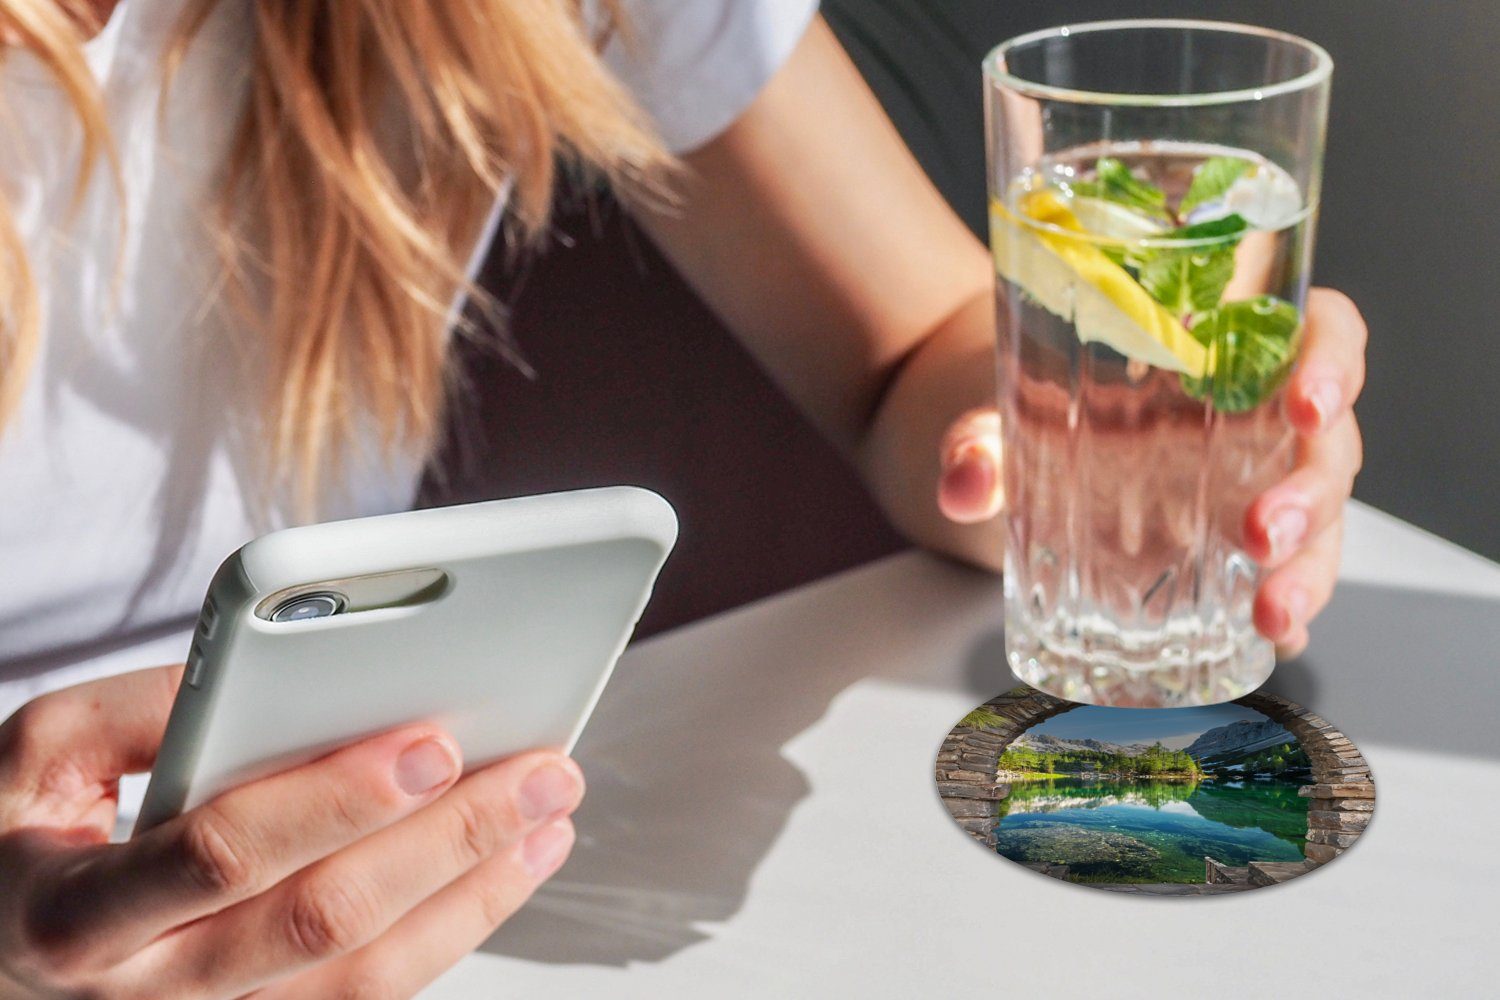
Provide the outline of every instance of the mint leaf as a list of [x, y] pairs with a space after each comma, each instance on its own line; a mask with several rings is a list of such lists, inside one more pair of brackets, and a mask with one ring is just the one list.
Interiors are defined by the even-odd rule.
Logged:
[[1223, 197], [1231, 186], [1253, 165], [1249, 160], [1233, 157], [1214, 157], [1205, 161], [1195, 170], [1192, 182], [1178, 209], [1178, 215], [1185, 218], [1198, 205]]
[[1106, 244], [1100, 243], [1097, 249], [1127, 271], [1138, 282], [1141, 268], [1158, 254], [1158, 250], [1148, 246], [1144, 247], [1134, 243]]
[[1134, 176], [1129, 169], [1121, 160], [1111, 157], [1102, 157], [1097, 160], [1094, 179], [1076, 182], [1072, 185], [1075, 195], [1100, 198], [1143, 211], [1154, 217], [1164, 217], [1166, 213], [1166, 197], [1164, 192], [1153, 185]]
[[1227, 239], [1240, 236], [1250, 228], [1249, 223], [1239, 214], [1231, 214], [1221, 218], [1182, 227], [1168, 234], [1164, 238], [1179, 240], [1192, 240]]
[[1274, 392], [1290, 369], [1301, 325], [1301, 315], [1294, 305], [1271, 296], [1263, 295], [1248, 300], [1226, 303], [1198, 318], [1190, 329], [1191, 334], [1209, 350], [1210, 376], [1201, 379], [1181, 376], [1183, 389], [1195, 399], [1211, 398], [1215, 410], [1233, 413], [1244, 412], [1254, 408]]
[[1139, 256], [1137, 279], [1150, 295], [1171, 312], [1179, 316], [1211, 310], [1217, 306], [1234, 271], [1234, 250], [1248, 225], [1240, 215], [1231, 215], [1224, 218], [1182, 228], [1166, 234], [1165, 238], [1176, 240], [1221, 240], [1206, 246], [1135, 251]]
[[1177, 316], [1213, 310], [1234, 272], [1233, 249], [1212, 251], [1195, 255], [1187, 251], [1170, 251], [1160, 254], [1145, 262], [1140, 269], [1137, 279], [1150, 295]]

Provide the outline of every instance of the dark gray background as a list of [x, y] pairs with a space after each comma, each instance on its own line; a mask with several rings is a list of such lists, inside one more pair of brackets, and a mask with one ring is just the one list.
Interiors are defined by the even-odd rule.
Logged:
[[931, 176], [976, 232], [983, 232], [984, 192], [980, 58], [995, 43], [1020, 32], [1068, 22], [1139, 16], [1204, 17], [1261, 24], [1305, 35], [1329, 49], [1336, 65], [1316, 270], [1317, 281], [1345, 290], [1362, 306], [1371, 328], [1368, 383], [1358, 409], [1366, 439], [1366, 462], [1355, 496], [1496, 559], [1500, 556], [1500, 457], [1500, 329], [1500, 84], [1500, 4], [1492, 0], [1237, 0], [825, 0], [824, 11]]

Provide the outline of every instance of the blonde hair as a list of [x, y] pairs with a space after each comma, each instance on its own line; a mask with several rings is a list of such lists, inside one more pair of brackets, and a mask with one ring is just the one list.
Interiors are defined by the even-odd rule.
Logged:
[[[671, 162], [650, 126], [599, 57], [603, 34], [591, 31], [580, 0], [252, 0], [255, 36], [248, 98], [227, 161], [214, 225], [234, 306], [267, 343], [265, 420], [273, 463], [294, 479], [305, 502], [363, 422], [372, 419], [385, 449], [427, 448], [441, 427], [446, 332], [455, 295], [481, 296], [466, 280], [467, 257], [494, 200], [510, 185], [506, 219], [512, 240], [534, 239], [545, 228], [560, 165], [579, 164], [627, 186], [652, 185]], [[0, 24], [42, 60], [65, 91], [84, 129], [78, 194], [100, 159], [113, 159], [102, 103], [80, 48], [86, 31], [98, 27], [88, 0], [0, 0]], [[39, 337], [37, 301], [21, 239], [5, 207], [0, 204], [0, 429], [18, 402]], [[163, 68], [169, 77], [219, 0], [189, 0]], [[618, 0], [602, 0], [607, 25], [616, 24]], [[393, 113], [404, 129], [395, 142], [386, 134]]]

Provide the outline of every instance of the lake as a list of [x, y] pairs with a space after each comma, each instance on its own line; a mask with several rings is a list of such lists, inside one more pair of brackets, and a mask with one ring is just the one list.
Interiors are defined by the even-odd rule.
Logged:
[[1251, 861], [1301, 861], [1309, 800], [1297, 795], [1298, 782], [1275, 780], [1214, 781], [1118, 780], [1102, 779], [1051, 779], [1014, 783], [1009, 797], [1000, 804], [1001, 816], [996, 831], [996, 851], [1013, 861], [1067, 863], [1075, 881], [1113, 883], [1203, 883], [1205, 855], [1227, 865], [1242, 866]]

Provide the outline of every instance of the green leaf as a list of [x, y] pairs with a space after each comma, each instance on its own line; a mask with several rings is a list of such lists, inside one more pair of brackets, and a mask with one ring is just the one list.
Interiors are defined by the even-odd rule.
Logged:
[[1203, 162], [1195, 171], [1192, 182], [1178, 209], [1179, 216], [1185, 217], [1200, 204], [1222, 198], [1235, 181], [1254, 165], [1250, 161], [1235, 157], [1213, 157]]
[[1211, 398], [1214, 408], [1222, 412], [1244, 412], [1254, 408], [1274, 392], [1290, 369], [1301, 328], [1301, 315], [1294, 305], [1271, 296], [1263, 295], [1247, 300], [1226, 303], [1198, 318], [1191, 327], [1191, 334], [1209, 350], [1210, 375], [1202, 380], [1182, 375], [1183, 389], [1195, 399]]
[[1179, 316], [1213, 310], [1234, 272], [1234, 255], [1231, 249], [1194, 253], [1186, 251], [1171, 251], [1157, 255], [1143, 265], [1137, 279], [1153, 297], [1170, 311]]
[[1227, 239], [1240, 236], [1250, 228], [1248, 222], [1239, 214], [1231, 214], [1221, 218], [1183, 227], [1167, 234], [1167, 238], [1178, 240], [1194, 240]]
[[1103, 157], [1097, 160], [1094, 179], [1076, 182], [1072, 186], [1075, 195], [1099, 198], [1143, 211], [1154, 217], [1166, 217], [1166, 197], [1164, 192], [1153, 185], [1134, 176], [1126, 165], [1117, 158]]
[[1240, 215], [1231, 215], [1224, 218], [1182, 228], [1165, 235], [1172, 240], [1216, 240], [1221, 241], [1204, 246], [1137, 251], [1138, 280], [1148, 293], [1170, 311], [1180, 316], [1211, 310], [1217, 306], [1234, 271], [1234, 250], [1248, 225]]

